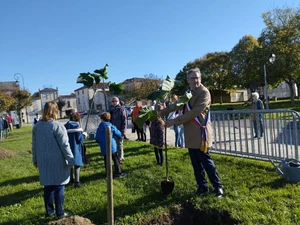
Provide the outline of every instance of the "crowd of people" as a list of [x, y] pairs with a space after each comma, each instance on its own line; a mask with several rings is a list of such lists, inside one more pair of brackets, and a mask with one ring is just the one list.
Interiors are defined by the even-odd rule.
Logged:
[[[150, 143], [153, 147], [155, 157], [157, 165], [162, 166], [164, 162], [163, 147], [165, 144], [165, 134], [166, 128], [171, 127], [174, 129], [175, 141], [175, 147], [181, 148], [186, 147], [188, 150], [198, 188], [195, 194], [200, 195], [206, 194], [209, 190], [207, 181], [204, 172], [206, 172], [210, 181], [214, 188], [215, 195], [222, 198], [223, 192], [223, 187], [213, 160], [210, 155], [209, 150], [212, 144], [212, 130], [210, 125], [209, 116], [211, 100], [209, 91], [201, 82], [201, 71], [197, 68], [189, 71], [187, 76], [187, 80], [191, 88], [192, 96], [186, 104], [177, 105], [178, 97], [173, 95], [171, 101], [167, 105], [163, 102], [153, 102], [150, 109], [155, 110], [157, 115], [156, 119], [144, 124], [147, 126], [139, 127], [136, 121], [142, 108], [141, 102], [137, 101], [132, 113], [132, 122], [137, 134], [137, 141], [146, 141], [146, 132], [145, 127], [149, 126], [150, 136]], [[64, 125], [57, 121], [58, 107], [55, 102], [47, 102], [44, 107], [42, 118], [36, 118], [32, 133], [32, 158], [34, 166], [38, 168], [40, 183], [44, 188], [44, 197], [45, 209], [48, 216], [56, 215], [59, 219], [65, 216], [63, 204], [64, 202], [64, 193], [65, 185], [70, 183], [74, 184], [74, 188], [80, 188], [80, 167], [84, 166], [84, 159], [85, 155], [83, 143], [87, 136], [80, 125], [80, 114], [73, 112], [70, 113], [68, 122]], [[106, 128], [110, 126], [111, 132], [112, 159], [114, 163], [114, 178], [124, 177], [128, 174], [121, 171], [121, 166], [125, 160], [123, 141], [126, 137], [127, 117], [126, 109], [118, 97], [113, 97], [109, 111], [100, 114], [101, 121], [96, 131], [95, 140], [99, 145], [100, 151], [103, 156], [105, 170], [107, 170], [106, 151], [107, 143]]]
[[0, 116], [0, 143], [4, 138], [8, 138], [9, 134], [9, 132], [12, 132], [13, 131], [12, 120], [11, 116], [7, 115], [5, 116]]

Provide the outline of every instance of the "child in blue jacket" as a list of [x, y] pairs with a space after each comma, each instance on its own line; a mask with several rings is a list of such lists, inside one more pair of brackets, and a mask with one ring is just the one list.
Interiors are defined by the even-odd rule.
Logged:
[[117, 145], [115, 139], [112, 137], [115, 137], [122, 138], [122, 134], [115, 126], [110, 123], [111, 116], [109, 112], [105, 112], [101, 114], [100, 119], [101, 117], [101, 122], [97, 128], [95, 140], [97, 141], [100, 146], [101, 154], [103, 155], [104, 159], [105, 169], [107, 168], [106, 155], [106, 136], [105, 131], [108, 126], [111, 128], [111, 132], [112, 136], [111, 140], [112, 152], [112, 159], [114, 163], [115, 175], [115, 177], [122, 177], [127, 175], [126, 173], [122, 173], [120, 167], [119, 158], [117, 154]]

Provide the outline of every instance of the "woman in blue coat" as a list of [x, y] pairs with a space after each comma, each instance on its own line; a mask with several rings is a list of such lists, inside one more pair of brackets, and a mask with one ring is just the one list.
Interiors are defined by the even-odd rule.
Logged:
[[61, 123], [56, 121], [58, 110], [58, 105], [54, 102], [47, 102], [44, 107], [42, 119], [33, 127], [32, 136], [32, 159], [35, 167], [38, 168], [40, 184], [44, 186], [44, 201], [47, 215], [51, 216], [56, 214], [59, 219], [65, 216], [64, 209], [64, 191], [65, 185], [69, 182], [70, 174], [70, 169], [74, 164], [74, 159], [69, 145], [67, 132], [65, 128]]
[[73, 167], [71, 170], [71, 182], [74, 182], [74, 187], [76, 188], [80, 187], [80, 167], [84, 166], [83, 159], [84, 154], [83, 149], [83, 143], [87, 135], [86, 134], [81, 128], [79, 123], [80, 117], [77, 113], [73, 112], [71, 112], [69, 116], [69, 121], [64, 125], [67, 130], [69, 141], [70, 147], [72, 152], [74, 156], [74, 175], [75, 179], [74, 181], [73, 174]]
[[96, 135], [95, 139], [100, 146], [101, 153], [104, 157], [105, 170], [107, 168], [106, 161], [106, 132], [105, 134], [106, 127], [110, 126], [112, 135], [111, 141], [112, 151], [112, 159], [114, 163], [115, 173], [115, 177], [122, 177], [127, 175], [126, 173], [122, 173], [120, 167], [118, 154], [117, 156], [117, 146], [116, 141], [113, 137], [122, 138], [122, 133], [113, 125], [109, 122], [111, 118], [111, 116], [109, 112], [105, 112], [100, 115], [101, 120], [101, 124], [100, 122], [98, 129], [97, 127]]

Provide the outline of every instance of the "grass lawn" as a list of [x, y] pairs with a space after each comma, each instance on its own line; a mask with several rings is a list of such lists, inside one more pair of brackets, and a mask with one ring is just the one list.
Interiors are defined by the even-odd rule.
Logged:
[[[125, 146], [125, 163], [122, 167], [123, 172], [129, 172], [127, 177], [114, 180], [114, 204], [115, 224], [161, 224], [178, 212], [172, 219], [177, 219], [178, 224], [300, 224], [300, 184], [289, 184], [277, 174], [271, 163], [267, 162], [231, 157], [213, 154], [218, 171], [224, 186], [225, 194], [223, 198], [219, 199], [212, 194], [200, 197], [194, 195], [197, 187], [189, 157], [186, 149], [176, 149], [168, 146], [169, 166], [169, 175], [175, 182], [175, 187], [172, 194], [168, 196], [164, 196], [161, 191], [160, 182], [165, 179], [165, 167], [156, 166], [154, 153], [150, 145], [142, 142], [126, 141]], [[31, 161], [31, 127], [24, 126], [20, 129], [16, 129], [9, 138], [0, 143], [0, 224], [6, 225], [13, 224], [27, 225], [32, 224], [44, 224], [50, 220], [45, 215], [43, 200], [43, 190], [39, 183], [38, 174]], [[107, 204], [106, 183], [103, 159], [100, 155], [98, 144], [92, 141], [87, 141], [89, 164], [81, 170], [81, 176], [82, 188], [75, 189], [71, 186], [66, 186], [65, 197], [65, 208], [80, 216], [90, 219], [93, 223], [98, 225], [105, 224], [107, 220]]]
[[[295, 99], [295, 104], [296, 105], [292, 106], [290, 100], [286, 99], [288, 100], [269, 101], [269, 108], [272, 109], [285, 109], [294, 110], [298, 112], [300, 112], [300, 101], [299, 99]], [[248, 102], [246, 105], [245, 102], [239, 102], [235, 103], [226, 103], [220, 104], [218, 103], [212, 104], [211, 110], [227, 110], [227, 108], [230, 104], [236, 110], [247, 110], [251, 109], [251, 102]]]

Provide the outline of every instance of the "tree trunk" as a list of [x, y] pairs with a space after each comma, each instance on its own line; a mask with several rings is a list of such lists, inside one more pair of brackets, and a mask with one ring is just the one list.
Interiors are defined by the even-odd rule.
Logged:
[[19, 121], [19, 126], [21, 129], [22, 123], [21, 111], [19, 108], [17, 112], [18, 113]]
[[86, 132], [87, 130], [88, 123], [89, 119], [92, 109], [94, 102], [94, 98], [96, 93], [96, 89], [94, 89], [94, 91], [91, 103], [89, 107], [89, 110], [86, 123], [84, 131]]
[[288, 82], [288, 84], [290, 91], [290, 95], [291, 103], [294, 107], [295, 103], [294, 98], [295, 95], [293, 87], [293, 82]]
[[[298, 100], [299, 98], [300, 100], [299, 88], [300, 86], [299, 85], [300, 83], [295, 82], [295, 84], [297, 87]], [[296, 96], [296, 93], [295, 94]]]
[[223, 102], [222, 95], [222, 91], [223, 90], [219, 89], [220, 97], [220, 102], [221, 106]]

